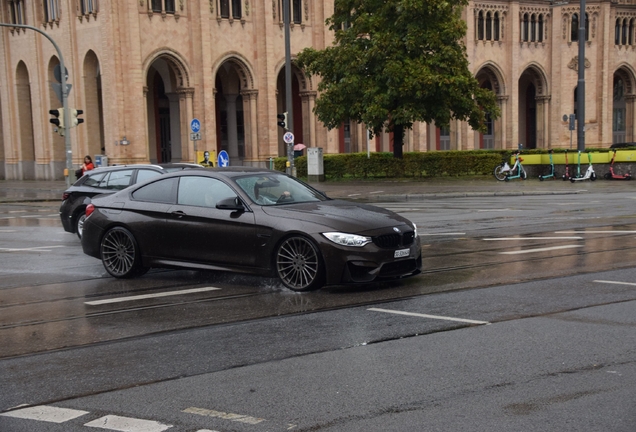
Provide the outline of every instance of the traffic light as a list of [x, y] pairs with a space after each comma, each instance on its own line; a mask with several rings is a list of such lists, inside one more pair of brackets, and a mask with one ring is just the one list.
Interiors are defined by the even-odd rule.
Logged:
[[53, 115], [56, 118], [52, 118], [48, 121], [56, 126], [57, 130], [56, 131], [62, 136], [64, 136], [65, 125], [64, 120], [64, 111], [62, 107], [57, 109], [49, 110], [49, 114]]
[[71, 118], [70, 127], [74, 127], [84, 122], [84, 119], [78, 117], [78, 115], [79, 115], [83, 114], [83, 110], [72, 109], [70, 110], [71, 116]]
[[281, 113], [277, 114], [277, 118], [278, 120], [277, 125], [285, 129], [286, 131], [288, 128], [288, 114], [286, 111], [285, 113]]

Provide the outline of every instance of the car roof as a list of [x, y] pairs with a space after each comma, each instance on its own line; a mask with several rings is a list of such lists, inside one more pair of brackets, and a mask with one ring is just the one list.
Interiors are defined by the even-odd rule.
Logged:
[[102, 172], [128, 168], [152, 168], [161, 170], [163, 166], [152, 164], [124, 164], [120, 165], [112, 165], [104, 167], [97, 167], [91, 170], [85, 174], [92, 174], [96, 172]]
[[213, 176], [216, 175], [220, 175], [232, 178], [235, 177], [239, 177], [246, 174], [257, 174], [270, 175], [274, 174], [287, 175], [280, 171], [265, 169], [267, 168], [263, 168], [244, 166], [233, 166], [231, 167], [218, 167], [206, 168], [202, 170], [185, 170], [175, 173], [171, 173], [172, 176], [177, 175], [201, 175], [201, 173], [208, 173]]

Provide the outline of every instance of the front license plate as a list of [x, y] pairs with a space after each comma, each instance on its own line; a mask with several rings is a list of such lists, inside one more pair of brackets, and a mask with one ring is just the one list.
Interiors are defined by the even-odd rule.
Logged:
[[394, 253], [394, 258], [408, 257], [410, 254], [410, 249], [407, 248], [407, 249], [396, 250]]

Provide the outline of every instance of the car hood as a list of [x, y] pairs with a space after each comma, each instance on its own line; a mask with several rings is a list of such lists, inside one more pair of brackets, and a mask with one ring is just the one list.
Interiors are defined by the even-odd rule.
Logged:
[[329, 201], [282, 205], [278, 206], [262, 206], [263, 212], [272, 217], [299, 220], [323, 226], [336, 231], [361, 234], [370, 233], [378, 229], [389, 227], [397, 227], [406, 225], [411, 229], [413, 224], [407, 219], [395, 213], [385, 209], [370, 205], [354, 203], [342, 200], [329, 200]]

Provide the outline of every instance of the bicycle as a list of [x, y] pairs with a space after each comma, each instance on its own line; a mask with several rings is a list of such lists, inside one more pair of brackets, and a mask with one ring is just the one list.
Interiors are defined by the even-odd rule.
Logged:
[[506, 179], [507, 173], [509, 173], [511, 169], [506, 159], [504, 158], [500, 164], [496, 166], [493, 172], [494, 177], [499, 181], [503, 181]]

